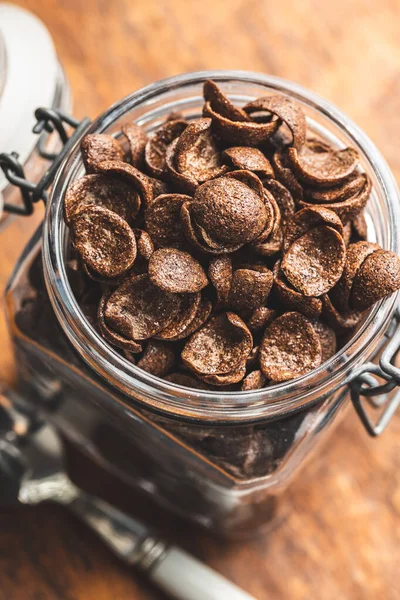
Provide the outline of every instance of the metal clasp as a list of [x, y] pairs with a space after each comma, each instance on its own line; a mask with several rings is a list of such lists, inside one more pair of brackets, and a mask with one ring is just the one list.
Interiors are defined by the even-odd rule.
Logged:
[[[363, 424], [370, 435], [375, 437], [380, 435], [384, 431], [400, 404], [400, 369], [395, 366], [395, 361], [400, 348], [400, 307], [398, 307], [394, 317], [394, 327], [390, 332], [391, 338], [382, 352], [378, 365], [371, 363], [367, 363], [357, 370], [356, 375], [349, 380], [351, 399], [354, 407]], [[381, 411], [377, 421], [373, 422], [365, 407], [366, 402], [375, 409]], [[397, 386], [399, 389], [391, 397], [387, 397]], [[380, 384], [377, 377], [385, 382]]]
[[[86, 118], [81, 121], [75, 119], [59, 110], [55, 110], [43, 108], [38, 108], [35, 112], [36, 123], [32, 131], [39, 135], [37, 150], [40, 156], [44, 159], [52, 161], [48, 169], [38, 183], [33, 183], [26, 179], [23, 168], [16, 153], [0, 153], [0, 168], [9, 182], [20, 189], [22, 200], [22, 205], [5, 203], [3, 211], [26, 216], [33, 214], [33, 205], [40, 200], [47, 203], [47, 191], [54, 179], [60, 164], [90, 123], [90, 119]], [[59, 153], [51, 153], [46, 150], [47, 137], [55, 131], [58, 135], [62, 148]], [[66, 126], [73, 129], [73, 133], [69, 137]]]

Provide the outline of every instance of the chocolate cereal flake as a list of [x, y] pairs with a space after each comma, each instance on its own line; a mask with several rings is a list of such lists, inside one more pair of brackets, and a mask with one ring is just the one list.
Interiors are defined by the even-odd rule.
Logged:
[[228, 312], [214, 317], [199, 330], [193, 334], [186, 344], [181, 355], [183, 361], [188, 368], [200, 375], [222, 375], [234, 372], [244, 364], [252, 348], [252, 336], [244, 322], [234, 313]]
[[169, 120], [163, 125], [149, 138], [145, 148], [145, 161], [148, 171], [155, 177], [164, 177], [166, 174], [166, 164], [165, 157], [167, 148], [171, 143], [174, 140], [179, 137], [186, 127], [187, 126], [187, 122], [183, 120]]
[[294, 242], [289, 248], [282, 261], [281, 267], [287, 279], [293, 287], [306, 296], [317, 297], [329, 291], [341, 277], [346, 259], [346, 248], [342, 236], [333, 228], [326, 226], [321, 226], [312, 229]]
[[257, 333], [263, 331], [265, 328], [272, 320], [276, 318], [277, 314], [276, 310], [271, 309], [264, 306], [262, 306], [255, 309], [247, 320], [247, 324], [249, 328], [252, 333]]
[[209, 80], [204, 83], [203, 92], [205, 101], [210, 103], [210, 106], [220, 115], [232, 121], [236, 121], [243, 122], [250, 121], [249, 117], [243, 109], [237, 107], [231, 102], [214, 82]]
[[183, 235], [182, 225], [180, 219], [180, 213], [182, 205], [186, 202], [191, 200], [190, 196], [179, 194], [160, 195], [145, 211], [145, 220], [147, 229], [156, 248], [182, 245]]
[[80, 210], [88, 205], [97, 205], [108, 209], [114, 212], [124, 219], [131, 225], [140, 209], [140, 196], [136, 189], [125, 182], [108, 175], [93, 174], [82, 177], [74, 182], [68, 189], [64, 199], [64, 218], [66, 223], [70, 225], [73, 215]]
[[369, 242], [357, 242], [359, 243], [350, 244], [346, 252], [346, 260], [344, 269], [341, 277], [336, 286], [331, 291], [330, 297], [339, 310], [343, 311], [347, 311], [350, 309], [349, 304], [349, 300], [355, 276], [366, 258], [375, 251], [380, 249], [380, 245]]
[[[324, 207], [336, 213], [344, 223], [360, 214], [360, 213], [366, 205], [370, 196], [372, 187], [371, 180], [364, 174], [361, 175], [364, 183], [363, 187], [355, 194], [345, 200], [336, 202], [325, 203]], [[306, 207], [311, 205], [304, 201], [300, 201], [300, 205]]]
[[185, 294], [181, 296], [179, 309], [173, 320], [154, 337], [163, 340], [174, 340], [183, 339], [189, 336], [191, 332], [190, 328], [197, 314], [201, 301], [201, 293], [196, 293], [192, 294]]
[[305, 142], [306, 134], [306, 122], [304, 114], [299, 104], [288, 97], [279, 94], [261, 98], [252, 101], [245, 105], [244, 110], [249, 114], [256, 112], [265, 112], [273, 114], [281, 120], [289, 129], [292, 135], [292, 144], [297, 150], [301, 149]]
[[146, 275], [131, 276], [119, 287], [112, 293], [106, 304], [104, 316], [107, 325], [128, 339], [139, 341], [150, 338], [166, 327], [172, 321], [179, 311], [181, 299], [179, 295], [163, 291], [152, 283]]
[[255, 173], [260, 177], [264, 178], [273, 177], [274, 173], [270, 162], [259, 149], [245, 146], [230, 147], [224, 151], [223, 155], [230, 165], [237, 169], [250, 171]]
[[222, 175], [228, 170], [227, 166], [222, 164], [221, 155], [211, 131], [211, 119], [198, 119], [189, 124], [177, 140], [174, 156], [174, 162], [176, 170], [189, 179], [194, 181], [195, 185]]
[[109, 135], [105, 134], [88, 134], [82, 139], [81, 148], [82, 159], [87, 173], [95, 173], [99, 171], [98, 167], [100, 162], [107, 161], [123, 161], [124, 157], [122, 148], [116, 139]]
[[266, 379], [264, 375], [261, 370], [254, 370], [247, 375], [243, 381], [241, 388], [242, 391], [248, 391], [260, 389], [265, 387]]
[[222, 255], [215, 257], [210, 260], [208, 271], [208, 277], [215, 288], [217, 293], [218, 304], [223, 305], [227, 303], [229, 292], [231, 287], [233, 272], [231, 257]]
[[133, 231], [136, 239], [137, 245], [138, 255], [145, 260], [148, 261], [154, 252], [154, 246], [150, 236], [147, 232], [141, 229], [135, 228]]
[[326, 361], [332, 357], [336, 353], [337, 347], [337, 342], [336, 335], [333, 329], [324, 323], [318, 320], [312, 320], [311, 322], [313, 327], [319, 338], [321, 346], [321, 361], [322, 363]]
[[224, 176], [202, 184], [196, 191], [193, 201], [187, 204], [189, 221], [193, 220], [192, 228], [195, 233], [197, 228], [202, 238], [200, 242], [204, 248], [209, 247], [211, 252], [222, 253], [233, 247], [237, 248], [254, 239], [263, 231], [267, 221], [267, 214], [262, 197], [253, 189], [244, 183], [231, 177]]
[[204, 288], [208, 283], [207, 277], [200, 263], [192, 257], [189, 253], [172, 248], [162, 248], [154, 252], [151, 257], [149, 263], [149, 277], [152, 282], [163, 290], [176, 293], [192, 293], [197, 292]]
[[100, 206], [88, 205], [85, 210], [79, 212], [73, 216], [71, 224], [71, 240], [82, 260], [87, 266], [98, 274], [111, 278], [120, 276], [131, 268], [135, 260], [137, 252], [136, 239], [127, 222], [114, 212]]
[[248, 269], [237, 269], [233, 274], [231, 286], [227, 304], [233, 311], [241, 313], [249, 313], [265, 304], [273, 284], [273, 275], [271, 271], [261, 272]]
[[267, 378], [274, 382], [281, 382], [298, 377], [307, 373], [321, 364], [321, 345], [319, 337], [308, 319], [299, 313], [291, 312], [280, 316], [267, 327], [261, 344], [260, 361], [262, 371]]
[[287, 152], [287, 156], [294, 173], [304, 182], [312, 185], [331, 186], [343, 182], [353, 173], [357, 166], [359, 161], [359, 157], [357, 151], [352, 148], [346, 148], [342, 150], [335, 150], [323, 144], [318, 140], [311, 138], [303, 147], [300, 152], [295, 148], [289, 148]]
[[274, 267], [274, 288], [281, 302], [289, 309], [297, 311], [310, 318], [316, 318], [321, 314], [322, 308], [322, 303], [321, 299], [312, 297], [307, 297], [293, 288], [287, 280], [282, 270], [280, 261], [277, 261]]
[[126, 124], [122, 128], [122, 133], [124, 134], [128, 141], [130, 152], [130, 163], [138, 169], [142, 170], [144, 166], [144, 157], [145, 149], [148, 137], [145, 131], [135, 123], [131, 122]]
[[108, 326], [105, 320], [105, 311], [106, 305], [112, 293], [113, 292], [107, 291], [102, 297], [99, 304], [97, 313], [98, 325], [101, 333], [106, 340], [114, 346], [130, 353], [137, 354], [142, 352], [142, 346], [133, 340], [128, 339]]
[[138, 192], [145, 206], [149, 205], [153, 199], [153, 185], [150, 179], [140, 171], [131, 165], [127, 163], [115, 161], [105, 161], [98, 164], [98, 171], [105, 174], [113, 175], [120, 178], [133, 186]]
[[175, 353], [171, 344], [156, 340], [149, 340], [146, 344], [143, 355], [136, 365], [147, 372], [159, 377], [163, 377], [169, 373], [174, 368], [175, 362]]
[[355, 276], [350, 296], [349, 303], [351, 307], [356, 310], [364, 310], [370, 307], [383, 298], [400, 289], [400, 260], [398, 256], [390, 251], [379, 249], [368, 256], [362, 263]]

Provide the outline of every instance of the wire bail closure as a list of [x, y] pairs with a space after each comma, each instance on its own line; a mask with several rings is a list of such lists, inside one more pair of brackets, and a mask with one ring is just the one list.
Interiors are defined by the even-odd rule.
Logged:
[[[39, 107], [35, 112], [36, 123], [32, 131], [40, 136], [37, 147], [40, 157], [51, 162], [50, 166], [38, 183], [33, 183], [26, 179], [25, 174], [17, 153], [0, 153], [0, 167], [9, 183], [20, 189], [22, 200], [22, 205], [12, 203], [5, 203], [3, 211], [24, 216], [33, 214], [34, 204], [41, 200], [46, 204], [48, 197], [47, 191], [54, 179], [60, 164], [90, 123], [90, 119], [86, 118], [81, 121], [77, 120], [61, 111]], [[55, 131], [57, 132], [62, 147], [59, 153], [51, 153], [46, 150], [47, 137]], [[69, 136], [66, 127], [74, 129], [73, 133]]]
[[[400, 404], [400, 368], [395, 365], [396, 358], [400, 348], [400, 305], [396, 310], [393, 320], [393, 327], [389, 327], [387, 335], [391, 337], [382, 352], [378, 365], [369, 362], [362, 366], [348, 382], [350, 387], [350, 394], [353, 405], [366, 430], [371, 436], [376, 437], [383, 433]], [[380, 415], [374, 423], [366, 409], [366, 402], [375, 410], [380, 410]], [[381, 378], [385, 383], [378, 382], [377, 377]], [[390, 396], [388, 395], [397, 387], [399, 388]]]

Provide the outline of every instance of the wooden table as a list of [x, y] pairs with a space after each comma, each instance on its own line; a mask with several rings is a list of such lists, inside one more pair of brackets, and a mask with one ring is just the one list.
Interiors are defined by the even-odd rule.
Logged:
[[[85, 0], [19, 0], [19, 4], [34, 11], [48, 25], [72, 85], [76, 116], [95, 116], [115, 100], [156, 79], [186, 71], [212, 68], [245, 69], [270, 73], [298, 81], [332, 100], [353, 118], [381, 148], [396, 175], [400, 176], [400, 38], [399, 34], [400, 4], [394, 0], [338, 0], [329, 3], [318, 0], [271, 2], [264, 0], [135, 0]], [[148, 518], [167, 534], [261, 600], [398, 600], [400, 596], [399, 565], [400, 553], [400, 414], [395, 417], [389, 429], [380, 440], [369, 439], [351, 410], [323, 450], [322, 460], [309, 464], [287, 495], [290, 510], [277, 528], [249, 542], [229, 546], [209, 538], [146, 505]], [[164, 597], [140, 576], [119, 564], [85, 527], [59, 507], [43, 506], [36, 508], [14, 508], [0, 511], [0, 600], [131, 600], [160, 599]], [[33, 220], [15, 222], [9, 230], [1, 234], [2, 257], [0, 275], [2, 287], [24, 242], [40, 218], [39, 211]], [[110, 477], [79, 465], [93, 485], [101, 480], [103, 495], [138, 513], [143, 510], [131, 492], [118, 487]], [[12, 380], [12, 357], [3, 320], [0, 325], [1, 377]]]

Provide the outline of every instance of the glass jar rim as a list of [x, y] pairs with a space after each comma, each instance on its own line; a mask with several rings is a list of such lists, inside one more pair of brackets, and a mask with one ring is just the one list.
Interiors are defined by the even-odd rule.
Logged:
[[[297, 409], [323, 398], [346, 383], [348, 374], [370, 357], [388, 327], [396, 305], [397, 294], [383, 300], [374, 307], [357, 333], [337, 354], [312, 372], [290, 381], [254, 391], [240, 392], [197, 390], [171, 383], [147, 373], [126, 360], [100, 337], [84, 316], [71, 290], [65, 268], [63, 250], [63, 232], [65, 228], [62, 213], [63, 198], [72, 172], [81, 161], [78, 143], [60, 166], [45, 216], [43, 235], [43, 266], [47, 290], [58, 320], [73, 346], [95, 372], [135, 402], [171, 416], [218, 423], [246, 422], [272, 418]], [[277, 77], [244, 71], [200, 71], [168, 78], [144, 87], [116, 103], [91, 123], [86, 133], [101, 132], [130, 110], [141, 105], [150, 105], [159, 94], [189, 85], [200, 85], [207, 79], [213, 79], [218, 83], [233, 81], [244, 84], [248, 83], [265, 86], [268, 92], [275, 90], [293, 97], [315, 109], [353, 140], [355, 146], [362, 148], [363, 154], [374, 172], [384, 195], [390, 218], [390, 230], [389, 249], [398, 253], [400, 224], [400, 197], [395, 180], [385, 160], [372, 142], [346, 115], [325, 99], [299, 85]]]

